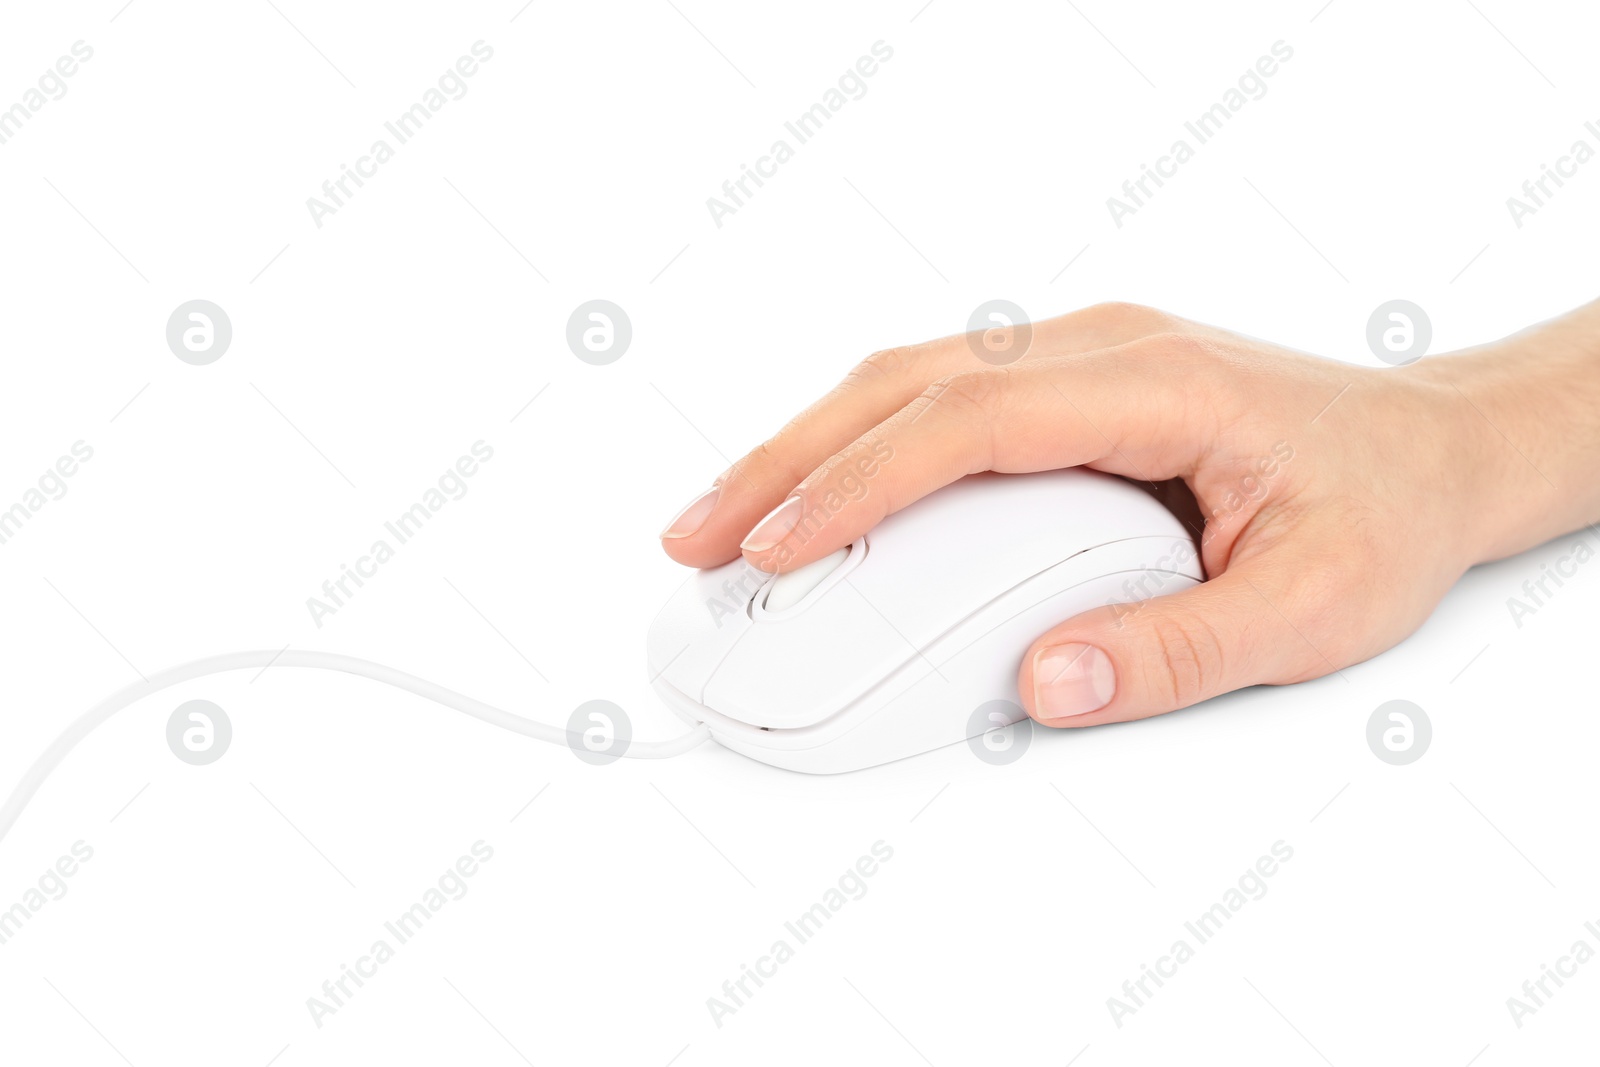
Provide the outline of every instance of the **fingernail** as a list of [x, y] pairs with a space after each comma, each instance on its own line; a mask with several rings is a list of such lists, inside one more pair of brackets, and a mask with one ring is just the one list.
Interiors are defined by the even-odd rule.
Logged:
[[795, 494], [784, 501], [751, 530], [740, 546], [742, 550], [760, 553], [776, 547], [791, 533], [799, 520], [802, 506], [802, 498]]
[[1114, 696], [1116, 684], [1114, 667], [1108, 656], [1096, 647], [1079, 643], [1070, 643], [1045, 648], [1036, 653], [1033, 666], [1035, 712], [1043, 719], [1056, 719], [1083, 715], [1103, 708]]
[[690, 536], [699, 530], [715, 507], [720, 494], [720, 486], [714, 486], [695, 498], [675, 516], [658, 537], [665, 539], [678, 538]]

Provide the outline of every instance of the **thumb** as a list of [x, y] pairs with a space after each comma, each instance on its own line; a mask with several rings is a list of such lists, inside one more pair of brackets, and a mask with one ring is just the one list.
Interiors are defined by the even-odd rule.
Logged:
[[1252, 561], [1232, 568], [1208, 582], [1185, 591], [1130, 604], [1094, 609], [1060, 624], [1038, 639], [1023, 658], [1018, 688], [1030, 716], [1047, 726], [1085, 726], [1143, 718], [1182, 708], [1235, 689], [1264, 682], [1316, 676], [1333, 670], [1265, 597], [1288, 584], [1275, 579], [1273, 569]]

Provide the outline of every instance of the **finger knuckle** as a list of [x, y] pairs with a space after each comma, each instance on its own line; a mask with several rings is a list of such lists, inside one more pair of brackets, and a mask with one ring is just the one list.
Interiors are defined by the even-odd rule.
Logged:
[[909, 346], [899, 346], [872, 352], [847, 374], [846, 382], [852, 384], [867, 384], [887, 379], [899, 379], [912, 375], [922, 361], [916, 348]]
[[776, 438], [771, 438], [758, 444], [747, 457], [747, 465], [753, 467], [772, 468], [779, 464], [781, 457], [781, 450]]
[[1187, 706], [1205, 698], [1224, 671], [1219, 643], [1209, 625], [1199, 618], [1190, 615], [1162, 614], [1149, 619], [1148, 633], [1151, 649], [1145, 659], [1148, 681], [1155, 696], [1174, 708]]
[[965, 372], [942, 376], [929, 385], [922, 394], [932, 405], [987, 417], [1003, 395], [1011, 372], [1005, 368], [997, 368], [993, 370]]
[[1159, 329], [1176, 320], [1173, 316], [1154, 308], [1136, 303], [1120, 301], [1108, 301], [1093, 305], [1085, 309], [1082, 314], [1102, 324], [1110, 326], [1123, 326], [1135, 329]]
[[1129, 348], [1138, 355], [1154, 361], [1169, 364], [1180, 364], [1208, 363], [1214, 360], [1220, 353], [1219, 347], [1209, 339], [1186, 333], [1168, 330], [1151, 334], [1132, 343]]
[[762, 486], [771, 481], [786, 481], [792, 484], [808, 472], [797, 469], [793, 459], [794, 451], [786, 446], [784, 436], [781, 431], [778, 435], [757, 445], [731, 468], [723, 481], [731, 481], [736, 475], [739, 480]]

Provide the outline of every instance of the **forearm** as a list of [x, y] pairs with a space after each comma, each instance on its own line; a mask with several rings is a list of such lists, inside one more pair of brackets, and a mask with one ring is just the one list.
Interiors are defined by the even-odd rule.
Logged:
[[1442, 402], [1454, 401], [1466, 409], [1461, 461], [1479, 466], [1474, 480], [1483, 487], [1481, 562], [1511, 555], [1558, 536], [1600, 524], [1600, 302], [1596, 302], [1492, 344], [1418, 363], [1415, 371], [1448, 388]]

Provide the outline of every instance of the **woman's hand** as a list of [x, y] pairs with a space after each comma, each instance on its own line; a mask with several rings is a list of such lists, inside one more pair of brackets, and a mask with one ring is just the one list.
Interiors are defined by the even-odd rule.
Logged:
[[[981, 471], [1024, 472], [1083, 465], [1148, 483], [1181, 477], [1203, 512], [1204, 585], [1129, 608], [1090, 610], [1041, 635], [1021, 662], [1018, 686], [1028, 712], [1043, 724], [1073, 726], [1130, 720], [1174, 710], [1247, 685], [1296, 683], [1349, 666], [1392, 646], [1414, 630], [1466, 568], [1600, 518], [1600, 480], [1583, 474], [1600, 458], [1599, 316], [1593, 308], [1468, 355], [1379, 370], [1322, 360], [1138, 306], [1113, 303], [1034, 324], [1027, 356], [1001, 367], [986, 363], [976, 337], [959, 336], [873, 354], [831, 392], [740, 461], [674, 519], [661, 538], [677, 561], [705, 568], [740, 554], [767, 572], [793, 569], [851, 543], [888, 514], [965, 475]], [[790, 536], [795, 520], [825, 495], [869, 469], [868, 491], [833, 495], [842, 505], [802, 543]], [[1563, 440], [1540, 430], [1543, 417], [1590, 427]]]

